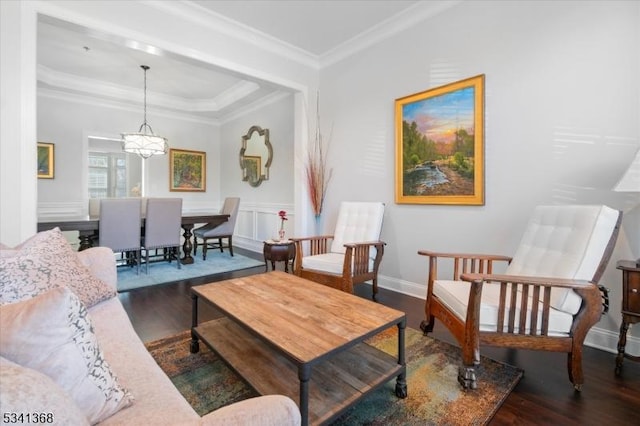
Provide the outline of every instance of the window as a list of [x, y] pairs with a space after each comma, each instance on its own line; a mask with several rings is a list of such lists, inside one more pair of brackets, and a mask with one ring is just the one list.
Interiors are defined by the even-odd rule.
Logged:
[[117, 198], [141, 195], [142, 169], [142, 160], [137, 156], [125, 153], [120, 150], [121, 145], [119, 140], [89, 137], [88, 164], [88, 188], [89, 198], [101, 198], [112, 197]]

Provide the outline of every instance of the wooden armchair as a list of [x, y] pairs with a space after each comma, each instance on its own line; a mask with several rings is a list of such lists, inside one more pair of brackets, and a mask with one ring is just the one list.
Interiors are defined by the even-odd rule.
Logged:
[[376, 300], [378, 290], [377, 279], [378, 269], [383, 256], [385, 243], [379, 240], [384, 212], [384, 204], [375, 202], [342, 202], [334, 234], [301, 238], [292, 238], [295, 244], [296, 250], [294, 265], [294, 274], [302, 277], [352, 294], [354, 285], [368, 281], [372, 281], [372, 299]]
[[[461, 346], [463, 363], [459, 370], [458, 379], [463, 388], [477, 388], [474, 366], [479, 364], [479, 345], [485, 345], [568, 353], [567, 366], [570, 380], [578, 392], [584, 382], [582, 367], [582, 346], [588, 331], [599, 319], [603, 311], [602, 298], [598, 284], [615, 246], [622, 216], [621, 212], [604, 206], [541, 206], [536, 208], [514, 257], [418, 251], [429, 258], [429, 268], [425, 309], [426, 319], [420, 325], [425, 334], [432, 332], [436, 317], [446, 326]], [[438, 279], [438, 266], [448, 259], [453, 273], [452, 280]], [[495, 262], [507, 263], [505, 274], [495, 275], [493, 270]]]

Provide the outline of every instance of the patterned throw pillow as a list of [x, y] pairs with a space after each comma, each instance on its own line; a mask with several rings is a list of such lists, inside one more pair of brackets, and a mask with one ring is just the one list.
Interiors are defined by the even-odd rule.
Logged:
[[0, 305], [12, 303], [33, 297], [45, 291], [56, 287], [65, 286], [71, 289], [88, 308], [99, 302], [115, 296], [115, 289], [92, 275], [88, 269], [83, 265], [59, 229], [55, 229], [38, 233], [14, 249], [1, 251], [5, 253], [0, 256]]
[[85, 416], [66, 392], [47, 376], [37, 371], [14, 363], [0, 356], [0, 405], [2, 409], [4, 420], [18, 424], [52, 424], [84, 426], [89, 424]]
[[130, 393], [119, 384], [99, 346], [91, 324], [88, 312], [81, 302], [68, 288], [59, 287], [25, 301], [0, 306], [0, 320], [3, 330], [0, 334], [0, 355], [13, 362], [40, 372], [48, 376], [69, 395], [92, 425], [104, 420], [123, 408], [131, 404], [133, 399]]

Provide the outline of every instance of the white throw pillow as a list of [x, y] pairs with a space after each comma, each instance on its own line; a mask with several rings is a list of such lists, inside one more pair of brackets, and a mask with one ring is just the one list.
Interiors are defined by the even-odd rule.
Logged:
[[0, 251], [0, 305], [20, 301], [37, 295], [52, 288], [63, 286], [69, 287], [88, 308], [101, 301], [114, 297], [116, 293], [113, 287], [93, 276], [90, 272], [81, 262], [59, 229], [55, 229], [38, 233], [14, 249]]
[[120, 385], [111, 370], [100, 349], [86, 309], [79, 299], [68, 288], [60, 287], [46, 292], [38, 296], [21, 302], [0, 306], [0, 323], [3, 329], [0, 335], [0, 355], [16, 363], [38, 371], [48, 376], [68, 394], [92, 424], [102, 421], [131, 403], [133, 399], [130, 393]]
[[0, 356], [0, 406], [2, 410], [4, 423], [37, 425], [50, 424], [77, 426], [89, 425], [87, 419], [67, 393], [47, 376], [37, 371], [14, 363]]

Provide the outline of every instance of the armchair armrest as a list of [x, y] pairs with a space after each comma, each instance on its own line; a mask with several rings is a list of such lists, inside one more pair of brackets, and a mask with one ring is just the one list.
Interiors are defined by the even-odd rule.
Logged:
[[377, 247], [386, 245], [386, 243], [382, 241], [376, 240], [378, 241], [355, 242], [353, 243], [346, 243], [345, 242], [344, 247], [349, 248], [354, 248], [362, 246], [369, 246], [367, 247], [375, 246]]
[[588, 289], [594, 286], [595, 284], [587, 280], [566, 279], [560, 278], [524, 276], [516, 275], [494, 274], [464, 273], [461, 277], [462, 280], [471, 282], [476, 281], [508, 283], [516, 283], [546, 287], [555, 287], [570, 288], [575, 290], [580, 289]]
[[443, 258], [452, 259], [454, 263], [453, 272], [453, 281], [459, 281], [462, 273], [482, 273], [491, 274], [493, 271], [493, 262], [505, 262], [509, 264], [513, 257], [491, 254], [479, 254], [461, 253], [439, 252], [424, 250], [419, 250], [417, 254], [429, 257], [428, 290], [428, 294], [431, 294], [433, 283], [438, 278], [437, 263], [438, 258]]
[[[372, 241], [343, 244], [346, 249], [343, 267], [343, 276], [360, 275], [365, 275], [372, 272], [376, 274], [384, 252], [384, 247], [387, 243], [377, 240], [379, 241]], [[376, 255], [374, 259], [373, 271], [369, 271], [369, 262], [371, 258], [370, 253], [371, 248], [376, 248]]]
[[294, 273], [298, 273], [302, 266], [302, 259], [304, 255], [305, 242], [307, 242], [308, 250], [308, 255], [314, 255], [327, 253], [330, 246], [329, 241], [333, 239], [333, 235], [325, 235], [321, 236], [297, 237], [289, 239], [294, 242], [296, 251], [294, 263]]
[[[581, 308], [574, 317], [572, 332], [586, 334], [590, 327], [598, 321], [602, 310], [600, 291], [597, 285], [591, 281], [548, 277], [539, 277], [498, 274], [463, 273], [460, 279], [471, 283], [472, 288], [469, 295], [468, 312], [468, 319], [479, 318], [480, 302], [483, 282], [500, 284], [500, 297], [497, 329], [502, 330], [506, 319], [508, 322], [509, 332], [513, 332], [514, 323], [519, 320], [519, 329], [524, 330], [527, 318], [527, 311], [531, 316], [531, 324], [536, 324], [538, 320], [538, 312], [541, 304], [542, 312], [540, 321], [542, 325], [541, 334], [546, 336], [548, 332], [549, 311], [551, 307], [551, 289], [556, 288], [572, 290], [582, 297], [583, 302]], [[516, 307], [519, 301], [520, 316], [516, 319]], [[509, 307], [505, 304], [510, 299]], [[532, 325], [530, 329], [535, 329]]]

